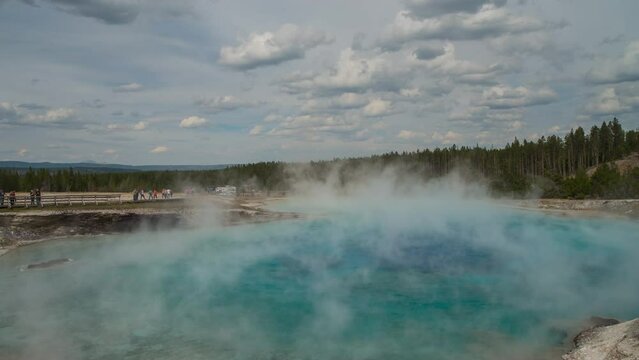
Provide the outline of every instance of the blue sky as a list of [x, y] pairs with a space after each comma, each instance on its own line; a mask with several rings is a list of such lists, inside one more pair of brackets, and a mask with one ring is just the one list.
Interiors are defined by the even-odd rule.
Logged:
[[461, 144], [501, 146], [515, 137], [533, 139], [552, 133], [563, 133], [578, 125], [588, 127], [617, 116], [627, 128], [639, 128], [639, 2], [622, 0], [301, 0], [83, 0], [0, 0], [0, 159], [32, 161], [90, 161], [135, 164], [206, 164], [250, 162], [268, 160], [301, 161]]

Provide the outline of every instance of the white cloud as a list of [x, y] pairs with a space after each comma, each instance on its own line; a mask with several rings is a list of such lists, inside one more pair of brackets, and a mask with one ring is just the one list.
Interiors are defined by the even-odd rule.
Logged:
[[415, 17], [411, 11], [402, 11], [397, 14], [393, 23], [386, 30], [382, 40], [383, 45], [389, 47], [397, 47], [397, 44], [413, 40], [431, 40], [435, 39], [446, 40], [473, 40], [496, 37], [511, 34], [519, 34], [542, 30], [550, 26], [535, 18], [523, 16], [516, 16], [509, 13], [505, 8], [497, 7], [491, 4], [483, 5], [477, 13], [460, 13], [446, 14], [439, 17], [422, 19]]
[[220, 51], [219, 63], [240, 70], [249, 70], [264, 66], [280, 64], [280, 63], [295, 59], [303, 58], [308, 50], [324, 44], [332, 43], [333, 39], [322, 32], [309, 29], [305, 29], [295, 25], [287, 24], [280, 27], [276, 32], [252, 33], [236, 47], [227, 46], [222, 48]]
[[367, 55], [348, 48], [341, 51], [338, 61], [335, 65], [319, 73], [303, 74], [296, 74], [285, 79], [282, 83], [284, 90], [293, 94], [308, 91], [321, 95], [332, 95], [344, 93], [358, 93], [366, 91], [398, 91], [410, 81], [409, 73], [415, 68], [407, 62], [411, 60], [403, 54], [391, 54], [387, 53]]
[[498, 85], [490, 88], [484, 91], [479, 105], [488, 107], [491, 109], [507, 109], [548, 104], [558, 100], [558, 95], [551, 89], [546, 87], [536, 90], [531, 90], [525, 87], [521, 86], [515, 88], [502, 85]]
[[392, 104], [390, 101], [386, 101], [378, 98], [372, 100], [363, 108], [363, 112], [365, 116], [372, 117], [376, 117], [386, 115], [390, 113], [392, 108]]
[[259, 125], [255, 125], [249, 132], [249, 135], [254, 136], [261, 135], [264, 130], [263, 126]]
[[448, 131], [444, 134], [440, 134], [439, 132], [435, 132], [433, 133], [431, 138], [435, 141], [446, 145], [451, 144], [462, 141], [463, 139], [463, 135], [459, 133], [451, 131]]
[[257, 106], [258, 103], [249, 101], [245, 101], [231, 95], [227, 95], [225, 96], [220, 96], [208, 98], [201, 98], [196, 100], [195, 104], [199, 106], [208, 112], [214, 112], [231, 111], [243, 108], [247, 108]]
[[203, 118], [196, 116], [191, 116], [181, 120], [179, 126], [182, 128], [196, 128], [204, 126], [207, 122], [207, 120]]
[[113, 88], [113, 91], [117, 93], [123, 93], [138, 92], [143, 90], [144, 86], [138, 83], [133, 82], [135, 83], [130, 83], [117, 86], [117, 87]]
[[147, 123], [143, 121], [140, 121], [135, 124], [134, 124], [132, 128], [137, 131], [145, 130], [147, 127]]
[[416, 131], [408, 130], [401, 130], [397, 135], [398, 138], [406, 140], [423, 139], [427, 138], [429, 136], [425, 133]]
[[17, 155], [21, 157], [25, 157], [28, 154], [29, 150], [25, 148], [22, 148], [17, 151]]
[[169, 148], [165, 146], [158, 146], [149, 151], [153, 154], [158, 154], [165, 153], [169, 151]]
[[587, 103], [585, 107], [585, 113], [592, 115], [607, 116], [612, 116], [639, 111], [639, 86], [628, 86], [626, 87], [609, 87], [604, 89]]
[[635, 41], [628, 44], [621, 59], [609, 59], [599, 63], [592, 68], [588, 73], [586, 77], [589, 82], [597, 84], [612, 84], [617, 83], [639, 81], [639, 41]]
[[106, 128], [107, 128], [108, 131], [117, 132], [140, 131], [147, 129], [148, 123], [144, 121], [140, 121], [138, 122], [133, 124], [125, 123], [114, 123], [108, 124]]
[[420, 17], [424, 18], [440, 16], [445, 14], [456, 13], [475, 13], [481, 9], [486, 4], [492, 4], [497, 7], [506, 5], [506, 0], [406, 0], [406, 4], [412, 15], [416, 17]]
[[117, 150], [113, 149], [106, 149], [105, 151], [104, 149], [104, 154], [107, 155], [116, 155], [118, 153]]

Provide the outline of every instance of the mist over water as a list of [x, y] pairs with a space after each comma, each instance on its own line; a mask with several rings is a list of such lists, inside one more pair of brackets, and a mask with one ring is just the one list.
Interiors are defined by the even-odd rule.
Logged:
[[[135, 359], [532, 359], [543, 358], [567, 340], [567, 331], [592, 315], [627, 319], [639, 316], [639, 262], [638, 224], [623, 220], [556, 217], [497, 206], [475, 194], [481, 192], [445, 183], [411, 191], [388, 191], [386, 182], [378, 182], [345, 196], [322, 190], [273, 206], [308, 213], [308, 219], [233, 227], [204, 227], [199, 230], [58, 241], [20, 249], [0, 258], [0, 352], [9, 358], [26, 359], [53, 358], [78, 359], [130, 358]], [[24, 264], [64, 257], [75, 259], [72, 263], [44, 270], [19, 271]]]

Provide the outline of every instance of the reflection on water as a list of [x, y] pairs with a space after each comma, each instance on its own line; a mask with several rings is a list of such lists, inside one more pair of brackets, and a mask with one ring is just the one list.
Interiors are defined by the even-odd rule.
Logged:
[[[418, 358], [451, 359], [538, 358], [565, 342], [568, 329], [591, 314], [624, 318], [639, 316], [639, 302], [637, 225], [623, 221], [563, 219], [474, 206], [447, 211], [412, 202], [392, 207], [394, 211], [351, 211], [347, 208], [317, 219], [185, 232], [57, 241], [20, 249], [0, 258], [0, 352], [9, 358], [26, 359], [53, 358], [78, 359], [414, 359]], [[23, 265], [70, 257], [75, 261], [56, 267], [19, 272]]]

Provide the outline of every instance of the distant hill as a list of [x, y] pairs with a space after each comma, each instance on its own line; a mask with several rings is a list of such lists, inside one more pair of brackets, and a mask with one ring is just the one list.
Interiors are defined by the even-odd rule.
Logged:
[[96, 172], [133, 172], [156, 171], [187, 171], [214, 170], [226, 168], [231, 165], [144, 165], [137, 166], [133, 165], [111, 164], [96, 163], [90, 162], [68, 163], [62, 163], [40, 162], [36, 163], [17, 161], [0, 161], [0, 169], [47, 169], [51, 170], [72, 168], [77, 171]]

